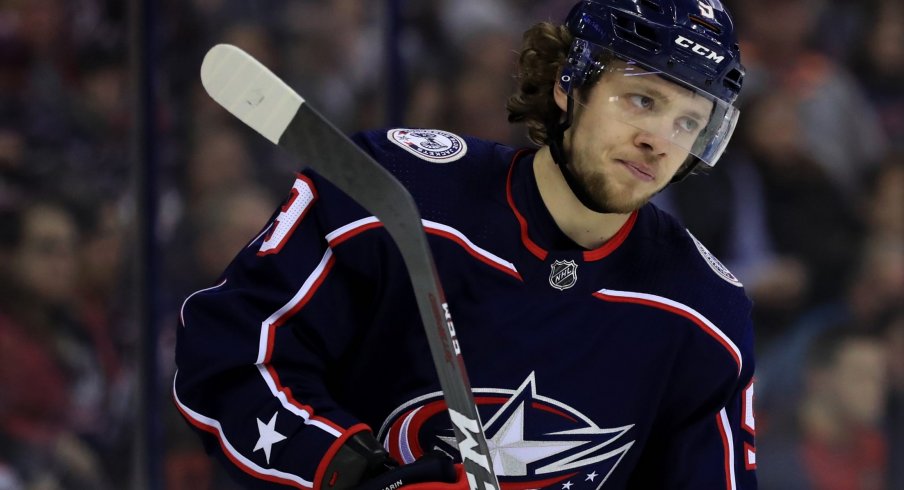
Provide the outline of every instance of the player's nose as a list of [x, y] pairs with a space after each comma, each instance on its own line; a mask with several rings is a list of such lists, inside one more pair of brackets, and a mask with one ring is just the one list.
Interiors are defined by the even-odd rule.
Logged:
[[634, 135], [633, 142], [635, 146], [644, 150], [645, 151], [657, 156], [663, 156], [667, 155], [671, 143], [668, 138], [661, 136], [650, 130], [640, 129]]

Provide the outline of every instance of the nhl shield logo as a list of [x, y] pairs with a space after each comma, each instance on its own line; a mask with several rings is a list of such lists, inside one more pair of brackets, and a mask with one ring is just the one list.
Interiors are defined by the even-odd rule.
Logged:
[[557, 260], [551, 265], [551, 271], [549, 279], [549, 283], [552, 287], [560, 290], [564, 290], [574, 286], [577, 280], [576, 269], [577, 271], [577, 265], [574, 260], [563, 261]]

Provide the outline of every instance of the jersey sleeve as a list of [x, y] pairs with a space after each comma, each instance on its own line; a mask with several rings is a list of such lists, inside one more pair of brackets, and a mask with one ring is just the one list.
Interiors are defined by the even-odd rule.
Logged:
[[177, 370], [173, 386], [174, 403], [187, 421], [200, 433], [207, 450], [221, 459], [232, 474], [247, 488], [315, 488], [331, 456], [350, 435], [370, 429], [336, 403], [330, 392], [328, 376], [358, 326], [364, 323], [360, 316], [373, 299], [368, 285], [335, 258], [326, 237], [330, 231], [318, 209], [322, 205], [311, 176], [299, 174], [290, 194], [263, 232], [238, 254], [216, 285], [190, 294], [181, 308], [176, 351]]
[[[752, 357], [742, 350], [745, 365], [742, 372], [730, 373], [731, 366], [726, 363], [717, 370], [721, 375], [714, 376], [715, 364], [707, 362], [683, 367], [684, 372], [674, 378], [673, 394], [661, 407], [665, 412], [643, 452], [640, 463], [632, 477], [629, 488], [663, 488], [687, 490], [700, 489], [755, 490], [757, 486], [756, 473], [756, 452], [754, 438]], [[708, 356], [697, 351], [697, 355]]]
[[[753, 382], [754, 362], [752, 348], [752, 326], [748, 318], [743, 326], [725, 331], [744, 332], [743, 337], [725, 335], [724, 341], [738, 356], [732, 362], [726, 354], [729, 350], [722, 346], [711, 348], [701, 347], [701, 343], [689, 342], [686, 346], [685, 358], [676, 369], [681, 371], [674, 376], [670, 397], [661, 409], [666, 412], [659, 427], [653, 429], [656, 435], [645, 452], [640, 471], [635, 474], [631, 488], [645, 488], [753, 490], [757, 488], [756, 472], [755, 427], [753, 408]], [[712, 347], [714, 343], [711, 337], [702, 339]]]
[[670, 299], [663, 308], [679, 314], [688, 334], [680, 345], [678, 361], [672, 366], [668, 394], [664, 398], [649, 447], [645, 449], [640, 470], [633, 477], [631, 488], [707, 489], [752, 490], [757, 489], [756, 470], [755, 429], [753, 399], [755, 363], [754, 352], [754, 328], [751, 317], [752, 305], [740, 281], [687, 230], [672, 218], [660, 212], [659, 218], [666, 241], [672, 245], [671, 254], [662, 255], [662, 261], [655, 264], [657, 293]]

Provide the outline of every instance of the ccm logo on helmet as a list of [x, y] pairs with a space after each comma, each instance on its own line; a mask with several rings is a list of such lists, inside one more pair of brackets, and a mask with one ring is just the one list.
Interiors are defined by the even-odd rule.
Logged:
[[690, 48], [695, 53], [699, 55], [704, 56], [709, 60], [715, 61], [718, 64], [724, 60], [724, 55], [720, 55], [708, 48], [691, 40], [679, 35], [675, 40], [675, 44], [685, 48]]

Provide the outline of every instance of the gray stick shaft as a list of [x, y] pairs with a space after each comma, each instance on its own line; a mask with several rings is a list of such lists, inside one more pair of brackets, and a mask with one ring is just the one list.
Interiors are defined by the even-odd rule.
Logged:
[[345, 192], [380, 220], [398, 247], [408, 270], [441, 386], [449, 409], [465, 470], [470, 475], [472, 490], [500, 489], [489, 458], [489, 450], [473, 397], [470, 385], [438, 275], [417, 208], [410, 194], [398, 180], [307, 104], [302, 104], [278, 142], [303, 164], [312, 168]]

